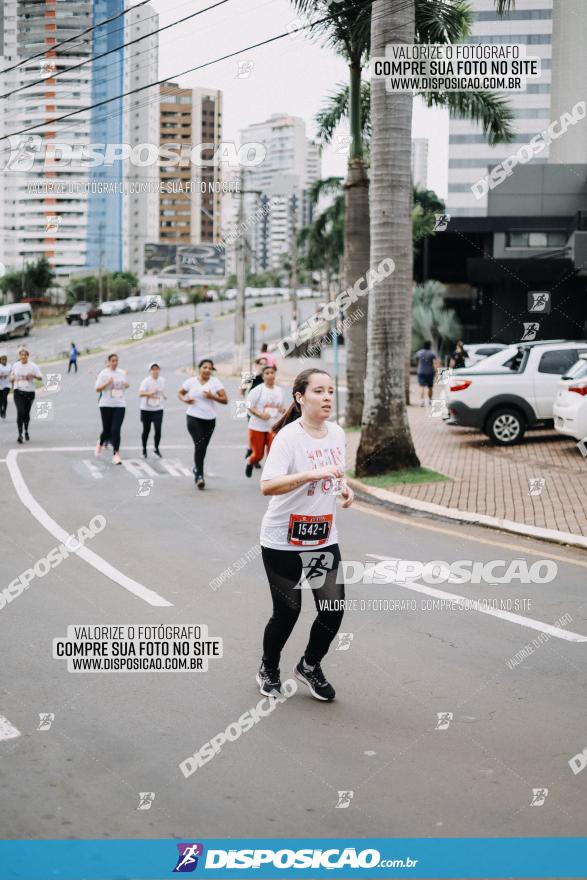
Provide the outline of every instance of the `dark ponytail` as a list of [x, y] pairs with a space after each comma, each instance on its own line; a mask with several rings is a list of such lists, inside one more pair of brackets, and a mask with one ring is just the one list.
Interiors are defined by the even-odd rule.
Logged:
[[273, 434], [277, 434], [284, 427], [300, 418], [302, 413], [300, 404], [296, 401], [296, 393], [304, 394], [308, 386], [310, 378], [313, 374], [330, 375], [327, 371], [317, 368], [309, 368], [299, 373], [294, 380], [292, 395], [293, 395], [293, 401], [283, 416], [274, 426], [272, 430]]

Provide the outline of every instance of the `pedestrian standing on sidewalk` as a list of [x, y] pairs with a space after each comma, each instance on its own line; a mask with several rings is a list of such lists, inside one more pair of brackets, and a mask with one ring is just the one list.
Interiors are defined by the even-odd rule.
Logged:
[[204, 465], [207, 448], [216, 425], [216, 404], [228, 404], [228, 399], [222, 383], [216, 378], [212, 376], [215, 367], [211, 359], [207, 358], [200, 361], [198, 365], [198, 375], [185, 381], [179, 391], [178, 396], [181, 401], [189, 405], [186, 411], [187, 429], [194, 444], [194, 465], [193, 472], [196, 485], [201, 490], [205, 489]]
[[102, 431], [96, 446], [95, 455], [99, 456], [102, 452], [107, 441], [111, 441], [113, 453], [112, 463], [116, 465], [122, 465], [122, 460], [119, 452], [121, 436], [121, 427], [124, 420], [126, 404], [125, 392], [129, 385], [126, 371], [119, 368], [119, 360], [118, 355], [113, 353], [108, 356], [107, 365], [98, 375], [94, 389], [99, 393], [99, 404], [102, 423]]
[[147, 444], [151, 426], [152, 424], [154, 429], [154, 453], [161, 458], [160, 445], [164, 406], [164, 402], [167, 398], [165, 392], [165, 379], [160, 376], [160, 367], [158, 363], [154, 362], [149, 365], [149, 375], [142, 380], [139, 390], [141, 423], [142, 421], [142, 457], [147, 458]]
[[6, 417], [8, 397], [11, 385], [10, 376], [12, 371], [12, 367], [5, 353], [0, 353], [0, 418], [5, 419]]
[[14, 391], [14, 400], [17, 416], [18, 443], [23, 444], [23, 430], [25, 440], [30, 441], [29, 432], [30, 413], [35, 397], [35, 380], [42, 380], [43, 376], [38, 366], [33, 362], [29, 360], [29, 351], [22, 347], [18, 354], [20, 360], [12, 365], [11, 380]]
[[341, 560], [336, 525], [336, 497], [341, 494], [344, 509], [352, 504], [355, 495], [345, 481], [345, 434], [341, 427], [330, 421], [334, 390], [331, 376], [315, 367], [303, 371], [296, 377], [293, 387], [293, 403], [274, 427], [275, 436], [261, 478], [262, 494], [271, 497], [261, 528], [260, 545], [273, 603], [273, 613], [264, 631], [262, 664], [256, 677], [261, 693], [268, 696], [281, 693], [280, 666], [281, 652], [293, 630], [301, 610], [301, 588], [311, 586], [317, 612], [305, 651], [294, 669], [294, 675], [307, 686], [316, 699], [326, 701], [334, 699], [335, 691], [322, 672], [321, 663], [340, 627], [344, 611], [344, 583], [337, 582], [338, 566]]
[[75, 342], [71, 342], [71, 345], [69, 353], [68, 374], [71, 370], [73, 365], [76, 374], [78, 371], [77, 361], [78, 357], [78, 351]]
[[267, 364], [262, 370], [263, 383], [249, 392], [247, 399], [247, 407], [250, 417], [248, 429], [249, 445], [251, 452], [246, 464], [245, 473], [247, 477], [251, 478], [254, 466], [262, 461], [266, 446], [269, 453], [273, 436], [273, 427], [281, 415], [285, 413], [283, 389], [276, 384], [276, 367]]
[[461, 369], [465, 367], [468, 354], [463, 344], [462, 340], [458, 340], [455, 349], [450, 357], [449, 366], [455, 369]]
[[427, 340], [424, 343], [422, 348], [415, 355], [417, 362], [417, 378], [420, 388], [421, 402], [421, 406], [424, 406], [432, 400], [434, 381], [436, 371], [440, 364], [436, 354], [431, 349], [431, 342]]

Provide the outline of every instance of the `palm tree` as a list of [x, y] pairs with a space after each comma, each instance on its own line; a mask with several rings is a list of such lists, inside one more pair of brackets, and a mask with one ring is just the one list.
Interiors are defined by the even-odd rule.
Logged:
[[[348, 115], [352, 137], [346, 183], [344, 249], [344, 287], [352, 286], [369, 269], [369, 247], [367, 150], [370, 134], [370, 85], [361, 82], [361, 75], [370, 44], [371, 4], [360, 0], [342, 11], [334, 11], [329, 0], [291, 0], [301, 13], [315, 11], [317, 18], [316, 32], [326, 35], [331, 45], [349, 61], [349, 85], [339, 84], [338, 90], [316, 117], [321, 138], [326, 143], [331, 141], [338, 122]], [[470, 7], [463, 0], [415, 0], [415, 43], [451, 43], [460, 41], [469, 34], [472, 18]], [[454, 112], [482, 122], [490, 143], [511, 140], [512, 134], [509, 125], [512, 115], [505, 100], [490, 93], [436, 93], [425, 96], [429, 106], [447, 106]], [[351, 322], [347, 343], [347, 399], [345, 421], [347, 425], [359, 425], [362, 413], [367, 350], [367, 320]], [[360, 307], [364, 311], [368, 310], [366, 301]], [[331, 16], [324, 22], [323, 12]], [[510, 0], [496, 0], [501, 4]], [[352, 309], [359, 309], [358, 302]]]
[[[368, 328], [369, 342], [361, 439], [356, 460], [357, 475], [376, 474], [419, 465], [408, 423], [405, 390], [405, 347], [410, 336], [409, 327], [412, 291], [411, 156], [411, 131], [413, 99], [411, 93], [387, 93], [384, 78], [373, 79], [371, 94], [371, 214], [370, 218], [371, 264], [375, 268], [383, 259], [393, 257], [396, 271], [371, 289]], [[423, 5], [420, 0], [374, 0], [372, 8], [371, 48], [373, 57], [384, 57], [387, 43], [414, 44], [417, 17], [424, 18], [424, 28], [432, 35], [436, 27], [433, 17], [434, 0]], [[496, 0], [498, 15], [510, 9], [513, 0]], [[428, 42], [438, 42], [442, 32]]]
[[[316, 32], [327, 37], [327, 42], [346, 58], [349, 68], [348, 107], [351, 136], [347, 175], [345, 183], [345, 212], [343, 274], [345, 288], [350, 287], [369, 270], [369, 240], [365, 233], [369, 222], [368, 179], [363, 154], [361, 99], [361, 77], [369, 48], [371, 8], [370, 0], [347, 0], [339, 6], [327, 0], [291, 0], [297, 10], [304, 15], [312, 14], [319, 22]], [[346, 337], [347, 408], [345, 418], [346, 424], [355, 425], [360, 423], [365, 373], [365, 355], [367, 340], [367, 322], [355, 313], [366, 305], [357, 301], [348, 310], [349, 324]]]

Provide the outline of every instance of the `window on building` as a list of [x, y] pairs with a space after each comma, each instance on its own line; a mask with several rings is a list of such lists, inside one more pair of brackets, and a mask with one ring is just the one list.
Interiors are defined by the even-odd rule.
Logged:
[[551, 231], [538, 231], [534, 232], [526, 231], [509, 231], [507, 234], [507, 242], [506, 246], [512, 248], [553, 248], [564, 247], [567, 242], [567, 236], [565, 232]]

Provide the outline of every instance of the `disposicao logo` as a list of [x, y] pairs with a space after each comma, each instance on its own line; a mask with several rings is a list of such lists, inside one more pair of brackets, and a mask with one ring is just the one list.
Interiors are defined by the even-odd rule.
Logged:
[[179, 853], [176, 866], [172, 871], [179, 873], [192, 872], [196, 869], [198, 862], [198, 857], [202, 857], [204, 849], [203, 844], [199, 843], [181, 843], [176, 845]]

